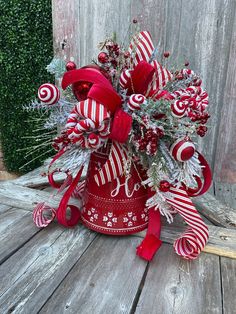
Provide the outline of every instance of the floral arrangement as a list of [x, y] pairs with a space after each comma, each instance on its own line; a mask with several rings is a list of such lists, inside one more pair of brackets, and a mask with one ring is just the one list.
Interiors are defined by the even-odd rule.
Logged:
[[[169, 70], [158, 61], [158, 50], [154, 46], [149, 32], [143, 30], [133, 35], [128, 50], [121, 46], [115, 41], [109, 38], [99, 45], [101, 51], [93, 64], [77, 69], [75, 62], [55, 58], [47, 68], [49, 72], [55, 75], [59, 83], [58, 87], [52, 84], [44, 84], [39, 88], [38, 95], [40, 102], [36, 100], [25, 109], [37, 109], [48, 115], [45, 128], [51, 130], [59, 126], [60, 134], [52, 140], [52, 146], [57, 151], [48, 168], [49, 183], [60, 191], [65, 191], [58, 209], [51, 208], [44, 203], [38, 204], [34, 210], [34, 221], [38, 227], [44, 227], [56, 217], [61, 225], [70, 226], [77, 224], [81, 217], [81, 211], [76, 207], [68, 204], [70, 196], [83, 199], [84, 188], [92, 185], [98, 196], [110, 184], [121, 177], [125, 180], [133, 177], [133, 166], [138, 174], [140, 183], [145, 191], [145, 208], [140, 217], [146, 217], [145, 225], [148, 229], [146, 237], [137, 249], [137, 254], [147, 260], [151, 260], [160, 245], [160, 215], [165, 216], [170, 224], [176, 212], [180, 214], [188, 225], [186, 232], [174, 242], [174, 246], [176, 253], [187, 259], [196, 258], [204, 247], [208, 239], [208, 230], [189, 197], [204, 194], [211, 184], [211, 172], [206, 160], [197, 150], [195, 141], [197, 136], [203, 137], [207, 131], [206, 124], [210, 116], [207, 111], [208, 103], [208, 95], [202, 86], [202, 79], [190, 69], [187, 61], [182, 69]], [[107, 150], [106, 161], [94, 167], [89, 180], [80, 182], [83, 169], [91, 160], [96, 152], [103, 151]], [[87, 224], [92, 230], [98, 213], [96, 204], [86, 212], [91, 222]], [[103, 215], [103, 222], [111, 228], [118, 218], [109, 211]], [[128, 211], [122, 219], [133, 227], [138, 216]], [[65, 172], [67, 177], [61, 186], [53, 180], [55, 172]], [[68, 205], [71, 211], [71, 218], [66, 217]], [[51, 209], [51, 218], [43, 214]], [[164, 52], [164, 59], [169, 58], [170, 52]], [[136, 233], [138, 229], [132, 228]], [[90, 183], [92, 178], [95, 183]]]

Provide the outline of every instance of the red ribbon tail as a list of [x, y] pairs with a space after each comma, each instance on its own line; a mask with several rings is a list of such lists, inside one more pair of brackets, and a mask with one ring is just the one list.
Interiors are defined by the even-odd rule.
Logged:
[[[65, 193], [59, 205], [56, 215], [59, 223], [67, 227], [71, 227], [77, 224], [81, 216], [79, 208], [73, 205], [68, 205], [69, 200], [79, 181], [84, 167], [82, 166], [70, 186]], [[67, 207], [69, 207], [71, 211], [71, 217], [68, 219], [66, 214], [67, 210]]]
[[147, 232], [145, 237], [139, 246], [137, 247], [136, 254], [140, 257], [147, 261], [151, 261], [155, 254], [161, 246], [162, 242], [159, 238], [160, 237], [161, 227], [160, 213], [159, 210], [155, 210], [154, 208], [150, 208], [149, 211], [149, 223]]

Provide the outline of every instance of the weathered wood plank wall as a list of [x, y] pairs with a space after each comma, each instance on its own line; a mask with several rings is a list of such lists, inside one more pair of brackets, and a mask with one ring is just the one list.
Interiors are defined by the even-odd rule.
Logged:
[[[210, 97], [211, 126], [207, 136], [199, 141], [199, 145], [214, 170], [214, 185], [212, 190], [218, 198], [231, 205], [236, 207], [236, 200], [234, 194], [236, 190], [236, 143], [234, 139], [236, 134], [234, 115], [236, 108], [234, 104], [236, 93], [236, 82], [234, 78], [236, 73], [236, 0], [230, 0], [107, 0], [93, 0], [89, 1], [77, 0], [52, 0], [53, 4], [54, 38], [55, 52], [64, 56], [68, 61], [72, 56], [80, 66], [87, 64], [97, 55], [97, 44], [115, 31], [119, 40], [128, 42], [127, 32], [133, 18], [137, 18], [140, 22], [142, 29], [148, 29], [152, 34], [155, 43], [160, 43], [160, 54], [165, 50], [171, 50], [172, 58], [167, 62], [181, 64], [186, 60], [190, 61], [191, 68], [202, 76]], [[66, 47], [62, 50], [61, 43], [66, 39]]]

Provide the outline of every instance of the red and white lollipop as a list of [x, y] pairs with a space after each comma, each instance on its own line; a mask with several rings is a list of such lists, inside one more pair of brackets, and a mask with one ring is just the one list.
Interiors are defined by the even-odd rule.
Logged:
[[42, 103], [49, 105], [53, 105], [53, 104], [57, 103], [60, 98], [60, 92], [58, 88], [55, 85], [48, 83], [41, 85], [38, 90], [38, 97]]
[[185, 116], [185, 113], [187, 108], [186, 104], [185, 104], [181, 101], [180, 100], [176, 100], [175, 102], [171, 104], [172, 115], [175, 117], [180, 118], [181, 118]]
[[136, 110], [140, 110], [142, 104], [146, 104], [147, 102], [146, 97], [141, 94], [132, 94], [129, 98], [127, 105], [130, 110], [134, 111]]
[[188, 160], [194, 155], [195, 151], [195, 145], [190, 141], [182, 138], [177, 140], [172, 144], [170, 148], [170, 152], [172, 156], [175, 160], [183, 162]]

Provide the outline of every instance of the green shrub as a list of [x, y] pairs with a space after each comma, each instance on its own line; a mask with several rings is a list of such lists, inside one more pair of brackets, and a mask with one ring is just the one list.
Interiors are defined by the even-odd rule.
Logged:
[[[0, 69], [0, 132], [2, 149], [4, 157], [4, 162], [7, 170], [20, 173], [29, 171], [40, 165], [43, 160], [49, 155], [45, 154], [39, 158], [36, 157], [46, 152], [50, 148], [48, 147], [36, 152], [26, 158], [26, 149], [37, 144], [36, 138], [28, 138], [36, 135], [35, 130], [40, 129], [43, 123], [38, 121], [38, 113], [23, 111], [22, 106], [31, 102], [36, 96], [38, 87], [43, 83], [52, 81], [52, 76], [47, 73], [45, 68], [52, 58], [53, 54], [52, 33], [51, 4], [51, 0], [0, 0]], [[25, 165], [28, 161], [35, 159], [31, 164]]]

